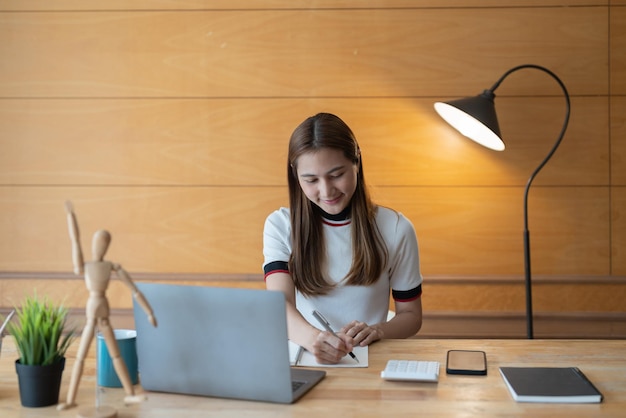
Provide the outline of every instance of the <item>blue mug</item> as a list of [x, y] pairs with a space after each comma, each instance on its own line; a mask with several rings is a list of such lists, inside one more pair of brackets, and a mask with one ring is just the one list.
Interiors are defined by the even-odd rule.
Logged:
[[[126, 365], [132, 385], [138, 384], [138, 363], [136, 347], [136, 330], [120, 329], [116, 329], [114, 332], [120, 354]], [[97, 380], [99, 386], [121, 388], [122, 384], [114, 368], [112, 359], [107, 348], [105, 339], [101, 333], [97, 334]]]

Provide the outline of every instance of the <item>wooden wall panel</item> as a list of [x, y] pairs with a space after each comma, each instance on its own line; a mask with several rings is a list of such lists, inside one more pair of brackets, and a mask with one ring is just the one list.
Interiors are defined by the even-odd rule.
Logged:
[[611, 237], [612, 245], [612, 273], [616, 275], [626, 275], [626, 186], [626, 146], [626, 57], [623, 52], [626, 48], [626, 0], [611, 2], [622, 6], [611, 8], [611, 93], [611, 175], [612, 193], [611, 197], [612, 211], [612, 233]]
[[[251, 0], [230, 0], [226, 3], [222, 0], [135, 0], [131, 2], [124, 0], [109, 0], [104, 2], [100, 0], [57, 0], [53, 2], [46, 0], [31, 0], [19, 2], [12, 0], [0, 0], [0, 10], [33, 11], [53, 11], [73, 10], [90, 11], [113, 10], [201, 10], [205, 9], [218, 10], [223, 9], [232, 10], [251, 9]], [[254, 0], [254, 8], [267, 9], [284, 9], [317, 8], [323, 9], [364, 8], [385, 8], [458, 7], [502, 7], [502, 0], [369, 0], [365, 3], [361, 0]], [[576, 6], [607, 5], [609, 0], [511, 0], [507, 2], [507, 7], [540, 6]], [[620, 0], [612, 0], [611, 4], [620, 4]]]
[[[56, 100], [22, 99], [0, 101], [0, 137], [5, 138], [0, 159], [0, 183], [18, 185], [183, 185], [276, 186], [285, 184], [287, 142], [295, 126], [307, 116], [323, 110], [340, 114], [353, 129], [362, 147], [368, 180], [373, 185], [457, 186], [523, 185], [555, 141], [562, 124], [564, 105], [562, 98], [503, 98], [497, 101], [501, 127], [507, 144], [507, 151], [499, 153], [485, 149], [466, 139], [442, 123], [433, 109], [434, 98], [200, 99], [60, 99]], [[536, 180], [536, 185], [608, 185], [608, 132], [606, 99], [595, 97], [574, 97], [571, 122], [561, 147]]]
[[[261, 273], [263, 224], [266, 216], [277, 207], [286, 205], [285, 187], [258, 188], [186, 187], [111, 187], [101, 188], [61, 187], [49, 188], [39, 187], [17, 188], [0, 188], [0, 236], [13, 237], [0, 242], [0, 271], [67, 271], [71, 269], [64, 205], [65, 199], [72, 199], [81, 226], [83, 250], [90, 255], [91, 236], [97, 229], [108, 229], [114, 238], [107, 256], [131, 271], [141, 272], [220, 273]], [[427, 188], [385, 187], [372, 190], [380, 204], [396, 208], [412, 220], [420, 240], [423, 274], [511, 275], [523, 273], [521, 188]], [[602, 275], [609, 274], [608, 212], [608, 190], [604, 188], [567, 188], [534, 189], [529, 204], [533, 262], [533, 270], [539, 274], [573, 274]]]
[[[572, 117], [563, 144], [537, 178], [530, 193], [530, 225], [538, 336], [626, 337], [623, 321], [626, 263], [624, 116], [626, 88], [626, 6], [624, 0], [514, 0], [503, 5], [500, 0], [258, 0], [143, 0], [133, 1], [71, 0], [19, 2], [0, 0], [0, 56], [5, 57], [0, 65], [0, 237], [0, 312], [18, 297], [36, 288], [55, 297], [67, 297], [75, 309], [83, 302], [84, 284], [72, 274], [63, 202], [73, 200], [83, 233], [83, 250], [90, 253], [90, 237], [96, 229], [107, 228], [114, 234], [108, 258], [122, 264], [137, 280], [171, 281], [216, 286], [264, 287], [261, 277], [263, 221], [269, 212], [287, 203], [284, 174], [286, 143], [291, 131], [303, 118], [322, 110], [340, 114], [355, 131], [362, 147], [367, 178], [377, 202], [401, 210], [414, 224], [419, 237], [425, 288], [426, 335], [524, 336], [523, 320], [522, 193], [527, 178], [555, 140], [563, 117], [563, 98], [555, 82], [545, 74], [529, 70], [512, 74], [497, 90], [497, 109], [508, 150], [502, 153], [490, 152], [463, 138], [442, 123], [431, 108], [434, 101], [478, 94], [514, 65], [533, 63], [548, 67], [563, 79], [572, 98]], [[118, 317], [129, 319], [130, 295], [117, 281], [108, 293]]]
[[561, 283], [544, 284], [540, 282], [533, 287], [533, 306], [536, 311], [541, 313], [552, 312], [605, 312], [624, 313], [624, 300], [626, 300], [626, 287], [622, 282], [608, 280], [604, 281], [596, 280], [592, 277], [584, 283], [561, 284]]
[[[426, 312], [440, 314], [452, 312], [511, 313], [525, 310], [525, 294], [523, 281], [509, 276], [431, 276], [424, 279], [423, 305]], [[623, 301], [626, 297], [626, 287], [623, 280], [612, 279], [606, 276], [551, 277], [538, 275], [533, 278], [533, 299], [535, 311], [539, 315], [560, 312], [594, 312], [623, 313]], [[73, 309], [85, 308], [88, 295], [84, 282], [80, 277], [69, 274], [48, 273], [35, 275], [2, 273], [0, 284], [0, 306], [16, 306], [25, 296], [37, 293]], [[246, 277], [241, 275], [202, 275], [186, 274], [172, 275], [137, 273], [128, 272], [135, 282], [170, 283], [198, 286], [231, 287], [264, 289], [262, 273]], [[113, 277], [109, 285], [107, 294], [111, 309], [133, 309], [132, 294], [128, 287]]]
[[0, 181], [5, 184], [162, 185], [273, 185], [285, 183], [286, 144], [296, 122], [295, 117], [283, 118], [290, 109], [299, 109], [302, 115], [312, 110], [298, 100], [259, 100], [205, 99], [201, 100], [177, 99], [100, 100], [96, 99], [62, 100], [27, 100], [0, 101], [0, 134], [6, 138], [19, 138], [8, 143], [0, 158]]
[[[505, 312], [523, 311], [525, 304], [523, 282], [506, 276], [489, 278], [432, 276], [425, 279], [423, 301], [425, 311], [432, 313], [441, 313], [458, 311]], [[581, 279], [575, 281], [562, 278], [555, 280], [547, 280], [545, 276], [536, 276], [533, 282], [533, 296], [534, 306], [539, 314], [553, 312], [623, 312], [623, 301], [626, 296], [626, 289], [622, 280], [612, 282], [605, 277], [588, 277], [586, 283]], [[82, 279], [75, 276], [56, 275], [49, 273], [49, 277], [30, 278], [23, 275], [12, 277], [5, 273], [0, 286], [0, 306], [14, 306], [20, 302], [22, 298], [35, 292], [46, 295], [51, 300], [73, 308], [84, 308], [88, 294]], [[224, 275], [223, 279], [216, 277], [181, 275], [167, 279], [161, 275], [131, 274], [135, 282], [172, 283], [190, 285], [208, 285], [218, 287], [227, 286], [254, 289], [264, 289], [264, 284], [261, 273], [244, 280], [234, 275]], [[111, 309], [131, 309], [133, 304], [131, 291], [120, 281], [112, 278], [107, 293]]]
[[160, 188], [141, 187], [69, 188], [58, 187], [50, 188], [41, 187], [13, 188], [0, 188], [0, 236], [13, 237], [0, 243], [0, 271], [68, 271], [71, 266], [64, 202], [67, 198], [73, 201], [81, 230], [83, 250], [88, 260], [91, 253], [91, 236], [99, 229], [108, 229], [112, 235], [112, 242], [106, 258], [121, 264], [130, 271], [145, 272], [177, 272], [256, 273], [262, 271], [262, 230], [265, 217], [280, 205], [286, 205], [286, 188], [266, 188], [182, 187]]
[[[61, 303], [72, 309], [84, 309], [88, 298], [88, 293], [83, 278], [70, 274], [47, 273], [34, 275], [4, 273], [0, 282], [0, 306], [12, 307], [19, 305], [23, 298], [34, 294], [43, 295], [56, 303]], [[164, 283], [172, 283], [195, 286], [234, 287], [256, 289], [264, 289], [263, 275], [259, 274], [245, 280], [240, 276], [224, 275], [224, 279], [220, 281], [220, 275], [198, 278], [193, 275], [178, 275], [170, 279], [158, 274], [156, 278], [145, 274], [128, 272], [135, 283], [147, 282]], [[113, 275], [106, 293], [110, 307], [114, 310], [131, 310], [133, 306], [132, 291]]]
[[[574, 94], [606, 94], [608, 90], [607, 67], [607, 9], [596, 7], [498, 8], [480, 9], [385, 9], [198, 11], [190, 14], [176, 11], [110, 12], [9, 13], [0, 15], [0, 38], [10, 40], [0, 44], [0, 56], [12, 57], [10, 65], [0, 67], [0, 97], [164, 97], [387, 96], [423, 96], [457, 95], [474, 84], [481, 90], [507, 69], [528, 60], [527, 50], [532, 50], [532, 62], [549, 67], [562, 77]], [[524, 95], [537, 80], [521, 75], [502, 92]], [[547, 89], [546, 94], [558, 94], [558, 89]]]
[[[424, 275], [523, 275], [523, 217], [521, 188], [453, 188], [436, 189], [426, 188], [380, 188], [373, 192], [381, 204], [395, 208], [412, 220], [419, 239], [422, 268]], [[531, 250], [533, 273], [538, 274], [569, 274], [602, 275], [609, 274], [609, 225], [606, 221], [609, 211], [607, 203], [608, 193], [607, 188], [552, 188], [532, 190], [529, 202], [529, 226], [531, 237]]]
[[621, 276], [626, 275], [626, 97], [622, 96], [618, 96], [611, 99], [611, 179], [612, 188], [611, 201], [612, 208], [611, 215], [611, 238], [612, 252], [611, 256], [612, 264], [612, 274]]
[[617, 186], [626, 186], [626, 96], [613, 96], [611, 99], [611, 162], [611, 184]]
[[611, 236], [612, 252], [611, 258], [612, 262], [611, 271], [614, 276], [626, 276], [626, 186], [612, 187], [611, 201], [612, 207], [612, 232]]
[[626, 95], [626, 55], [622, 52], [626, 50], [626, 1], [623, 0], [618, 2], [612, 0], [612, 3], [620, 4], [622, 7], [612, 7], [610, 17], [610, 37], [611, 53], [610, 57], [611, 67], [611, 93], [615, 95]]
[[[422, 297], [425, 309], [423, 326], [417, 338], [447, 337], [454, 336], [461, 338], [524, 338], [526, 331], [523, 312], [524, 292], [522, 282], [511, 278], [431, 277], [425, 283], [425, 291]], [[626, 296], [624, 281], [605, 277], [549, 278], [540, 276], [534, 278], [535, 325], [537, 338], [623, 338], [626, 333], [623, 301]], [[79, 327], [84, 321], [84, 306], [87, 294], [81, 278], [58, 276], [32, 279], [26, 275], [12, 277], [2, 273], [0, 283], [0, 305], [13, 306], [15, 299], [10, 296], [30, 295], [35, 291], [48, 295], [52, 301], [62, 302], [71, 309], [71, 322]], [[229, 280], [221, 281], [221, 277], [213, 277], [188, 275], [167, 278], [160, 274], [153, 277], [144, 274], [134, 276], [135, 281], [171, 282], [195, 285], [240, 287], [263, 289], [261, 275], [240, 280], [233, 276]], [[111, 317], [112, 324], [118, 328], [134, 328], [131, 297], [128, 289], [116, 280], [111, 280], [108, 294], [112, 308]], [[0, 314], [7, 315], [9, 308], [0, 309]]]

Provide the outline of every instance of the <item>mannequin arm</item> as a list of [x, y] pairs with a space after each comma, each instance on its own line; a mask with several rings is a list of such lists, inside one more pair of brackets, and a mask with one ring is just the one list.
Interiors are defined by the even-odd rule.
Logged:
[[72, 245], [72, 256], [74, 267], [74, 274], [80, 275], [83, 273], [84, 265], [82, 250], [80, 244], [80, 237], [78, 225], [75, 215], [73, 211], [73, 206], [71, 202], [67, 201], [65, 206], [66, 206], [67, 219], [70, 237]]
[[133, 298], [137, 301], [148, 317], [149, 322], [155, 327], [157, 327], [157, 321], [153, 313], [153, 310], [144, 296], [135, 285], [128, 274], [121, 266], [117, 264], [113, 264], [113, 269], [116, 273], [119, 278], [132, 290], [133, 294]]

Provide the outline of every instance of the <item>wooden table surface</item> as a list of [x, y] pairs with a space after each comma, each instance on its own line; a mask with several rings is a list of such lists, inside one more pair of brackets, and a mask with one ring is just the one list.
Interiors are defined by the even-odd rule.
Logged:
[[[295, 404], [290, 405], [155, 393], [149, 393], [146, 401], [137, 405], [123, 406], [123, 389], [99, 388], [101, 404], [117, 409], [119, 417], [237, 417], [378, 417], [488, 417], [501, 416], [522, 417], [626, 417], [626, 340], [440, 340], [408, 339], [381, 341], [369, 347], [369, 368], [328, 368], [326, 378]], [[498, 371], [499, 366], [578, 366], [605, 396], [601, 404], [542, 404], [516, 403], [510, 396]], [[55, 407], [37, 408], [23, 408], [20, 403], [14, 364], [18, 354], [10, 337], [5, 337], [0, 358], [0, 414], [1, 418], [60, 417], [76, 417], [77, 409], [57, 411]], [[441, 363], [439, 383], [388, 382], [380, 378], [380, 373], [388, 359], [435, 360]], [[477, 349], [486, 351], [488, 364], [488, 376], [467, 376], [445, 375], [445, 353], [451, 349]], [[77, 400], [79, 407], [94, 406], [96, 396], [93, 346], [87, 361]], [[65, 397], [74, 359], [76, 342], [69, 352], [61, 390], [61, 400]]]

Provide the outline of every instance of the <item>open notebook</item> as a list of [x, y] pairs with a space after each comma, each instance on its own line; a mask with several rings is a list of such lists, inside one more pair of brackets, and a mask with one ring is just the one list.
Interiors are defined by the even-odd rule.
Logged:
[[285, 299], [281, 292], [260, 290], [146, 283], [136, 284], [151, 305], [159, 327], [152, 327], [138, 303], [134, 302], [134, 316], [137, 333], [137, 347], [140, 382], [144, 390], [284, 403], [294, 402], [322, 379], [326, 372], [322, 370], [291, 368], [289, 360]]
[[338, 364], [318, 364], [313, 354], [289, 340], [289, 351], [290, 363], [292, 366], [313, 367], [360, 367], [364, 368], [368, 367], [368, 346], [362, 347], [354, 347], [353, 352], [360, 362], [357, 362], [349, 356], [345, 356]]

